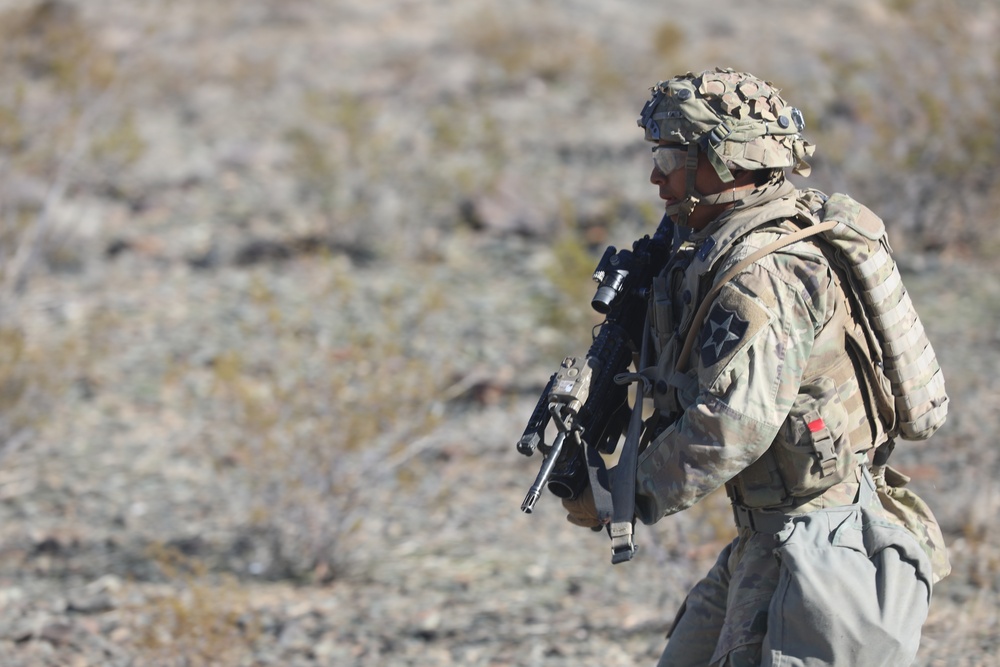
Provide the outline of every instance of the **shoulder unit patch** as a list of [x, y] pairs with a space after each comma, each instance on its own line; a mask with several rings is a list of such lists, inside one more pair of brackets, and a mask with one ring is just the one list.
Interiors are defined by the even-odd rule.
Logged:
[[707, 368], [715, 366], [732, 358], [770, 319], [767, 310], [753, 299], [736, 289], [727, 286], [719, 294], [702, 326], [699, 349], [702, 367]]
[[743, 339], [750, 322], [739, 317], [737, 313], [729, 310], [722, 304], [717, 303], [713, 307], [705, 323], [702, 334], [701, 357], [703, 366], [707, 367], [715, 365], [719, 360], [727, 356]]

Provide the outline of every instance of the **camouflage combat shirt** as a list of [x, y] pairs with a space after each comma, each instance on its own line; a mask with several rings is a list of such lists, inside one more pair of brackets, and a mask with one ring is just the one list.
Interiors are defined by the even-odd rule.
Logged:
[[673, 370], [700, 301], [714, 281], [742, 259], [795, 228], [780, 222], [796, 216], [797, 189], [784, 182], [758, 189], [737, 206], [677, 244], [665, 269], [654, 281], [650, 307], [652, 337], [657, 356], [656, 369], [647, 371], [653, 378], [653, 402], [661, 418], [656, 432], [640, 455], [637, 474], [637, 516], [646, 524], [687, 508], [728, 482], [745, 489], [754, 497], [751, 506], [799, 513], [822, 507], [851, 503], [856, 491], [856, 469], [827, 491], [807, 498], [794, 497], [787, 489], [774, 489], [774, 481], [763, 479], [760, 468], [799, 394], [807, 368], [816, 357], [843, 354], [843, 337], [821, 335], [838, 308], [840, 287], [822, 251], [813, 241], [796, 242], [755, 262], [720, 289], [702, 324], [684, 374]]

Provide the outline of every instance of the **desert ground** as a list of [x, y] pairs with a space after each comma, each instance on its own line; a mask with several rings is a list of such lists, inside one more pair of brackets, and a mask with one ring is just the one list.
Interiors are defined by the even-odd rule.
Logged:
[[631, 563], [611, 566], [607, 537], [574, 527], [550, 494], [529, 517], [518, 508], [539, 464], [514, 448], [547, 377], [565, 356], [585, 353], [593, 325], [591, 272], [606, 245], [626, 246], [656, 226], [661, 204], [648, 180], [649, 153], [634, 122], [652, 84], [675, 74], [727, 65], [772, 80], [806, 116], [805, 136], [818, 146], [809, 186], [853, 195], [884, 217], [905, 282], [939, 355], [951, 398], [949, 422], [927, 442], [900, 442], [893, 460], [939, 517], [954, 571], [937, 586], [916, 665], [976, 667], [1000, 664], [1000, 537], [994, 529], [1000, 502], [1000, 270], [998, 266], [1000, 9], [989, 0], [749, 0], [724, 2], [609, 0], [420, 2], [416, 0], [0, 1], [0, 664], [7, 666], [605, 666], [654, 665], [679, 603], [734, 533], [724, 493], [638, 532], [639, 553]]

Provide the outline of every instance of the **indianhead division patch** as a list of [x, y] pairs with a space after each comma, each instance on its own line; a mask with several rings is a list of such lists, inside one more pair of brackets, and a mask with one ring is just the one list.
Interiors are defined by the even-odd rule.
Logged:
[[700, 354], [703, 367], [713, 366], [723, 359], [728, 357], [740, 344], [746, 335], [750, 324], [749, 320], [744, 319], [734, 310], [730, 310], [722, 303], [717, 302], [712, 308], [702, 330]]
[[747, 345], [751, 344], [770, 323], [775, 317], [760, 301], [739, 289], [728, 285], [722, 289], [701, 326], [700, 336], [697, 347], [702, 369], [708, 371], [708, 375], [703, 379], [713, 384]]

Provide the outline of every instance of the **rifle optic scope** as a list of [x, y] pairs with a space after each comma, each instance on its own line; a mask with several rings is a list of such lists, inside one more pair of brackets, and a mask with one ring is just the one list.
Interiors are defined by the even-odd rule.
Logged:
[[633, 253], [628, 250], [616, 251], [615, 246], [609, 246], [602, 257], [593, 275], [594, 280], [599, 286], [591, 302], [592, 309], [602, 314], [607, 314], [611, 310], [614, 303], [626, 289], [634, 258]]

